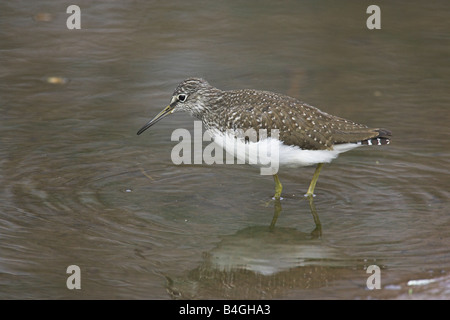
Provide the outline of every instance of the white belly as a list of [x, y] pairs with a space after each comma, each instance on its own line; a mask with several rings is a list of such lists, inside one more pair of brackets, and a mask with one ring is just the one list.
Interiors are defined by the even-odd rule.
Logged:
[[360, 146], [360, 144], [352, 143], [334, 145], [332, 150], [304, 150], [297, 146], [289, 146], [284, 144], [279, 139], [269, 138], [257, 142], [245, 141], [241, 138], [235, 138], [235, 136], [230, 134], [225, 134], [215, 131], [210, 133], [216, 143], [228, 153], [236, 158], [238, 164], [248, 164], [260, 167], [274, 166], [287, 167], [298, 167], [309, 166], [321, 163], [328, 163], [337, 157], [340, 153], [345, 152]]

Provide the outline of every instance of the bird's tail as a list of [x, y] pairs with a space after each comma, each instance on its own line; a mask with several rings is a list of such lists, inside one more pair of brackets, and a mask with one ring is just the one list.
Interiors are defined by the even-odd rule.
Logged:
[[362, 140], [357, 142], [358, 144], [371, 146], [372, 145], [386, 145], [390, 144], [391, 138], [392, 135], [390, 131], [386, 129], [374, 129], [373, 131], [375, 135], [374, 137]]
[[335, 144], [346, 143], [355, 143], [359, 145], [385, 145], [390, 144], [391, 138], [391, 133], [388, 129], [384, 129], [357, 128], [343, 132], [342, 131], [335, 135]]

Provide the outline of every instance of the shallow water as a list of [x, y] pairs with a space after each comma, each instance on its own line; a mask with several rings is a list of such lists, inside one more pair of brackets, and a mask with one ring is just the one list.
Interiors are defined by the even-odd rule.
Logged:
[[[189, 7], [180, 1], [160, 2], [77, 2], [81, 9], [81, 30], [66, 29], [66, 6], [48, 1], [21, 1], [0, 5], [0, 299], [77, 299], [268, 298], [285, 299], [450, 298], [448, 280], [450, 268], [449, 229], [449, 131], [448, 2], [382, 3], [382, 30], [368, 30], [365, 25], [367, 4], [356, 2], [257, 2], [207, 3], [195, 0]], [[304, 195], [314, 170], [310, 168], [281, 170], [280, 177], [284, 187], [281, 205], [270, 200], [274, 190], [273, 179], [246, 165], [173, 165], [170, 155], [172, 149], [171, 132], [178, 127], [192, 131], [193, 119], [180, 113], [166, 118], [139, 137], [135, 132], [150, 118], [166, 106], [176, 85], [188, 76], [201, 76], [221, 89], [252, 88], [275, 91], [297, 97], [327, 112], [372, 126], [389, 128], [394, 134], [391, 146], [360, 148], [342, 155], [323, 169], [315, 192], [316, 222]], [[66, 285], [68, 265], [79, 265], [81, 272], [81, 290], [69, 290]], [[382, 290], [367, 290], [368, 265], [380, 266]], [[435, 279], [431, 286], [408, 287], [408, 280]], [[269, 228], [276, 211], [279, 215], [274, 227]]]

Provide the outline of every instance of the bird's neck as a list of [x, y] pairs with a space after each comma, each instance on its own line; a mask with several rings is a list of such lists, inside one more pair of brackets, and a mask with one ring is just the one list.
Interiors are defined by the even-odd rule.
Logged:
[[221, 125], [220, 120], [220, 114], [222, 114], [223, 104], [221, 90], [216, 89], [218, 92], [208, 95], [204, 95], [202, 100], [198, 103], [197, 108], [195, 108], [191, 111], [191, 115], [202, 121], [206, 128], [217, 128]]

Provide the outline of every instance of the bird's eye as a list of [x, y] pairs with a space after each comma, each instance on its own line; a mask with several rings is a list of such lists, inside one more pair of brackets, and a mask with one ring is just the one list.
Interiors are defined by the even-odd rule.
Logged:
[[180, 102], [184, 102], [185, 101], [187, 96], [184, 94], [179, 94], [178, 97], [177, 97]]

